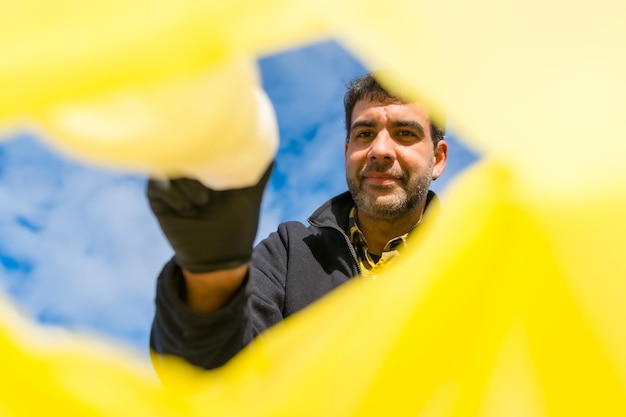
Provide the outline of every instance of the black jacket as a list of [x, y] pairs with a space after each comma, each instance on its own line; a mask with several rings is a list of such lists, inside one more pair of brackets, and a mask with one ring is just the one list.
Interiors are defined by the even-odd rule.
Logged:
[[[152, 325], [151, 346], [157, 353], [177, 355], [197, 366], [209, 369], [223, 365], [261, 332], [308, 305], [360, 273], [355, 251], [347, 235], [349, 213], [354, 204], [351, 195], [346, 192], [328, 201], [314, 212], [310, 218], [308, 227], [299, 222], [288, 222], [280, 224], [277, 231], [272, 233], [255, 247], [250, 271], [243, 284], [226, 306], [214, 313], [200, 314], [192, 312], [183, 302], [184, 282], [180, 268], [171, 260], [164, 267], [157, 282], [156, 303], [156, 314]], [[429, 191], [429, 200], [435, 195]]]

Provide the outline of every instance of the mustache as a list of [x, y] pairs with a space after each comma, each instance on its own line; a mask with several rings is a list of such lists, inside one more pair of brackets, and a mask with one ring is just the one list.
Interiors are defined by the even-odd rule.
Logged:
[[363, 177], [373, 173], [381, 174], [385, 174], [393, 177], [399, 179], [404, 179], [406, 176], [405, 172], [400, 168], [395, 169], [387, 163], [372, 162], [367, 164], [360, 170], [359, 175], [360, 178], [364, 178]]

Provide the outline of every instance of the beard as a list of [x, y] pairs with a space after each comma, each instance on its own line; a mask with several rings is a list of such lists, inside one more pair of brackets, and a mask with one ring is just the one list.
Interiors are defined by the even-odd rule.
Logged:
[[400, 185], [384, 186], [378, 187], [381, 191], [387, 189], [388, 193], [377, 196], [363, 186], [363, 176], [369, 172], [389, 172], [390, 167], [379, 163], [372, 163], [367, 165], [354, 177], [346, 176], [348, 187], [358, 210], [377, 220], [384, 221], [392, 221], [401, 217], [417, 207], [427, 195], [432, 180], [433, 162], [432, 159], [426, 169], [417, 171], [417, 176], [412, 178], [404, 169], [401, 174], [397, 176]]

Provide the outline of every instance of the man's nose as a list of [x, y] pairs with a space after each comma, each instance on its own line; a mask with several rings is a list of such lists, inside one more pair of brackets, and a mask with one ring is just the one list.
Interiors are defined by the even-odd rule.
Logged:
[[395, 143], [392, 138], [386, 130], [381, 130], [377, 135], [371, 145], [368, 155], [369, 158], [374, 159], [393, 159], [395, 152]]

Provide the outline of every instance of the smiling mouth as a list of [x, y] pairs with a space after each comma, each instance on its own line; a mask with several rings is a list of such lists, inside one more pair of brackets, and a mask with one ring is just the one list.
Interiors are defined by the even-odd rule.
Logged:
[[363, 182], [367, 184], [379, 186], [385, 186], [394, 185], [401, 181], [397, 178], [392, 176], [375, 176], [367, 175], [363, 177]]
[[403, 182], [403, 173], [393, 168], [389, 166], [370, 164], [363, 168], [360, 173], [361, 182], [370, 186], [379, 187], [389, 187], [396, 186]]

